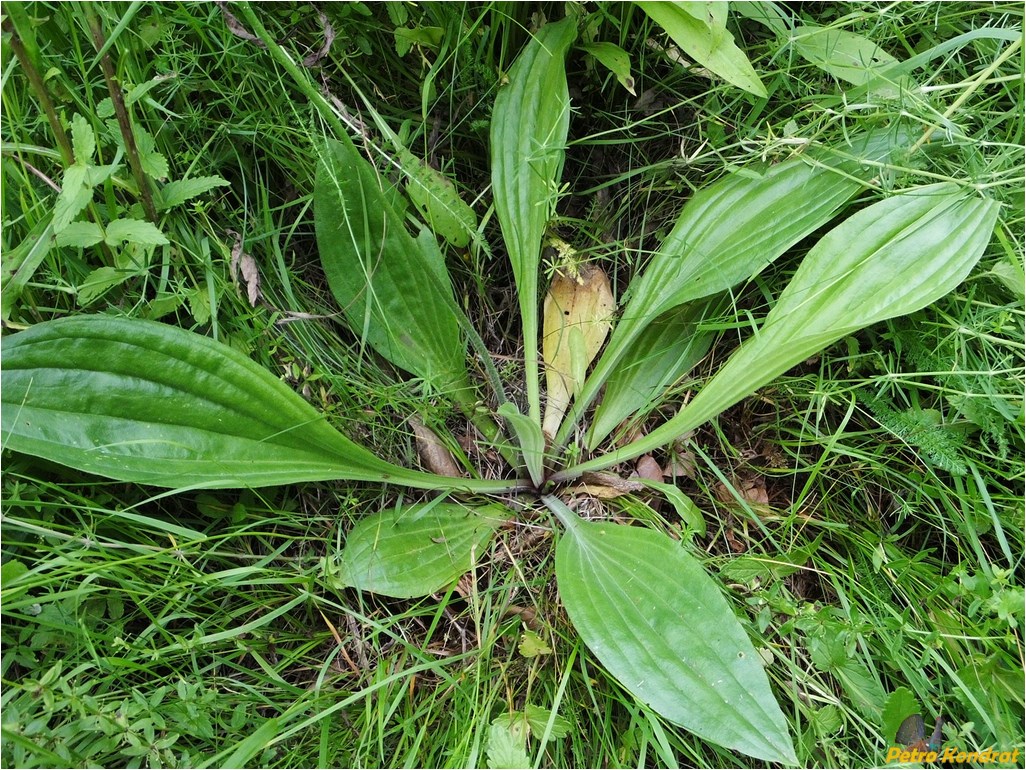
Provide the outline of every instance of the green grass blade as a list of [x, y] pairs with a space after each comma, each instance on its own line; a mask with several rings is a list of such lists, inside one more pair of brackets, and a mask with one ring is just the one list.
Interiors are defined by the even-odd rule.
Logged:
[[575, 19], [570, 17], [541, 28], [509, 70], [507, 83], [498, 90], [492, 115], [490, 135], [494, 205], [514, 272], [520, 307], [524, 340], [527, 394], [529, 417], [540, 424], [541, 418], [538, 361], [538, 279], [542, 238], [557, 201], [570, 116], [570, 108], [564, 57], [576, 34]]

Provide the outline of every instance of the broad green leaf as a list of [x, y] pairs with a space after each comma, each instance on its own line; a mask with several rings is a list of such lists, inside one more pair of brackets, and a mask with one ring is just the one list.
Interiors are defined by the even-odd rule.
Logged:
[[748, 0], [744, 2], [734, 3], [731, 8], [739, 15], [762, 24], [780, 37], [786, 36], [790, 26], [789, 22], [790, 18], [776, 3], [769, 0]]
[[468, 387], [465, 360], [466, 345], [460, 334], [460, 312], [453, 299], [450, 280], [435, 238], [426, 230], [415, 240], [383, 197], [382, 183], [374, 169], [347, 139], [327, 142], [318, 165], [314, 198], [317, 242], [329, 285], [355, 334], [396, 365], [428, 381], [435, 389], [446, 391]]
[[561, 536], [556, 553], [556, 576], [561, 599], [576, 630], [604, 667], [630, 692], [662, 716], [708, 740], [760, 759], [794, 766], [796, 759], [785, 719], [773, 695], [762, 662], [715, 581], [706, 572], [702, 564], [684, 550], [681, 544], [654, 530], [602, 522], [579, 521]]
[[628, 53], [618, 45], [610, 42], [598, 42], [580, 46], [607, 69], [615, 75], [619, 83], [632, 95], [636, 95], [634, 87], [634, 79], [631, 75], [630, 59]]
[[120, 163], [111, 163], [113, 164], [98, 166], [91, 166], [86, 167], [86, 176], [85, 180], [86, 186], [92, 188], [103, 183], [121, 169]]
[[142, 245], [165, 245], [170, 243], [160, 230], [151, 222], [135, 219], [123, 218], [112, 221], [107, 225], [105, 240], [110, 246], [117, 246], [126, 241]]
[[427, 503], [379, 513], [361, 519], [349, 533], [344, 547], [336, 562], [327, 568], [326, 577], [334, 587], [349, 587], [398, 598], [420, 597], [444, 589], [469, 570], [485, 549], [496, 529], [512, 515], [499, 505], [471, 507], [454, 503]]
[[601, 402], [595, 412], [587, 437], [587, 447], [592, 451], [624, 420], [656, 403], [665, 391], [695, 366], [706, 354], [715, 336], [714, 332], [700, 329], [701, 322], [708, 317], [715, 316], [726, 302], [722, 297], [710, 302], [698, 302], [671, 309], [645, 327], [625, 351], [619, 364], [607, 381]]
[[770, 167], [742, 169], [697, 192], [684, 206], [674, 226], [640, 276], [631, 284], [631, 296], [605, 349], [555, 440], [559, 445], [640, 334], [658, 316], [687, 302], [720, 293], [757, 274], [800, 240], [827, 223], [878, 169], [859, 160], [881, 161], [906, 139], [901, 129], [885, 129], [854, 137], [850, 146], [812, 150]]
[[721, 0], [675, 0], [673, 3], [676, 8], [686, 13], [695, 19], [710, 26], [725, 28], [726, 26], [729, 3]]
[[39, 266], [46, 257], [55, 240], [51, 217], [38, 222], [27, 237], [16, 247], [4, 250], [0, 255], [0, 306], [3, 320], [7, 320], [17, 300]]
[[2, 339], [2, 443], [7, 448], [115, 479], [169, 487], [252, 487], [331, 479], [387, 481], [427, 488], [478, 487], [487, 483], [448, 479], [401, 468], [381, 460], [334, 429], [316, 410], [274, 376], [237, 351], [202, 336], [159, 323], [102, 316], [76, 316], [43, 323]]
[[651, 319], [673, 307], [729, 289], [761, 271], [793, 245], [828, 221], [879, 169], [859, 163], [860, 158], [877, 161], [887, 158], [897, 140], [888, 129], [856, 138], [851, 146], [818, 151], [812, 150], [775, 165], [747, 168], [698, 191], [684, 206], [673, 228], [631, 290], [631, 302], [623, 314], [637, 324], [637, 319]]
[[859, 211], [826, 234], [810, 251], [758, 331], [738, 349], [710, 381], [678, 415], [642, 439], [596, 462], [584, 463], [571, 470], [575, 473], [600, 469], [657, 448], [710, 419], [791, 368], [841, 338], [871, 324], [920, 309], [954, 289], [976, 264], [991, 238], [999, 207], [993, 200], [962, 194], [953, 184], [932, 185], [898, 194]]
[[706, 523], [702, 512], [694, 502], [675, 485], [641, 477], [634, 479], [646, 487], [659, 491], [674, 508], [681, 520], [691, 532], [700, 537], [704, 536], [706, 532]]
[[451, 180], [425, 163], [403, 147], [397, 155], [406, 179], [406, 190], [411, 200], [435, 233], [457, 248], [465, 248], [477, 230], [478, 222], [475, 212], [459, 195]]
[[519, 56], [508, 72], [508, 82], [499, 88], [493, 109], [490, 134], [494, 206], [513, 269], [520, 307], [524, 340], [527, 398], [530, 417], [541, 423], [538, 362], [538, 278], [543, 235], [557, 203], [570, 115], [570, 107], [564, 60], [567, 51], [576, 36], [575, 18], [569, 17], [559, 22], [544, 25]]
[[220, 186], [231, 186], [228, 181], [218, 176], [204, 176], [172, 181], [162, 186], [155, 196], [155, 203], [159, 212], [181, 205], [191, 199]]
[[103, 241], [105, 236], [103, 229], [96, 223], [88, 221], [76, 221], [69, 224], [55, 237], [56, 246], [68, 246], [82, 248], [90, 247]]
[[1020, 264], [1009, 259], [995, 264], [987, 274], [993, 277], [1021, 299], [1026, 295], [1026, 273]]
[[72, 116], [71, 123], [71, 138], [75, 164], [84, 166], [91, 163], [96, 149], [96, 138], [93, 128], [83, 116], [77, 113]]
[[[811, 26], [797, 26], [790, 34], [793, 45], [800, 55], [811, 63], [837, 78], [857, 86], [865, 85], [879, 78], [899, 61], [867, 38], [846, 30]], [[896, 97], [899, 93], [897, 86], [881, 83], [876, 92], [891, 97]]]
[[663, 29], [678, 46], [706, 68], [734, 85], [763, 98], [767, 96], [765, 88], [744, 52], [739, 49], [725, 26], [719, 25], [716, 14], [710, 19], [700, 19], [693, 15], [691, 4], [668, 2], [636, 2], [638, 6]]
[[434, 50], [438, 49], [444, 38], [444, 28], [432, 26], [409, 28], [400, 25], [393, 30], [397, 55], [404, 57], [415, 45], [423, 46]]
[[67, 168], [63, 174], [61, 190], [54, 205], [53, 218], [54, 233], [60, 233], [91, 201], [93, 192], [92, 187], [87, 183], [88, 167], [76, 164]]
[[505, 420], [516, 435], [521, 448], [522, 459], [532, 481], [537, 485], [541, 485], [544, 478], [544, 464], [545, 438], [539, 424], [521, 413], [512, 402], [505, 402], [497, 409], [497, 414]]

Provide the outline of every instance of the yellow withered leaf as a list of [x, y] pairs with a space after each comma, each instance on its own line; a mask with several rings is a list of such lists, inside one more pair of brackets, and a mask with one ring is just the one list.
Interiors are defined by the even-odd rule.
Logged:
[[542, 352], [546, 367], [547, 402], [543, 422], [543, 431], [550, 437], [554, 435], [571, 400], [580, 389], [588, 367], [597, 355], [609, 331], [611, 318], [615, 305], [607, 276], [602, 269], [591, 264], [579, 268], [565, 267], [555, 272], [544, 303]]

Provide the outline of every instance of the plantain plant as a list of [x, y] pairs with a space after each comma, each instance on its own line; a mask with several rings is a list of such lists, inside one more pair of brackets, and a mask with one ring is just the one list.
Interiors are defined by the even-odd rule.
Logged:
[[[459, 478], [399, 467], [348, 438], [290, 388], [242, 354], [198, 334], [153, 322], [100, 315], [49, 320], [3, 339], [2, 439], [7, 448], [111, 478], [176, 489], [252, 487], [338, 479], [392, 484], [445, 494], [369, 516], [349, 532], [344, 548], [324, 561], [325, 582], [395, 597], [422, 597], [450, 585], [473, 565], [501, 524], [516, 516], [509, 497], [550, 512], [559, 526], [555, 560], [559, 594], [570, 620], [597, 659], [637, 698], [668, 720], [712, 742], [765, 761], [794, 765], [797, 760], [787, 721], [772, 691], [763, 661], [724, 595], [686, 544], [652, 528], [579, 518], [560, 496], [569, 482], [666, 446], [825, 347], [862, 327], [922, 308], [959, 285], [984, 253], [997, 217], [997, 203], [950, 183], [900, 190], [843, 218], [844, 209], [907, 144], [899, 126], [854, 135], [841, 147], [812, 148], [778, 164], [746, 168], [696, 192], [633, 285], [615, 324], [605, 299], [578, 318], [541, 324], [541, 254], [559, 194], [571, 110], [564, 59], [578, 32], [573, 18], [542, 26], [511, 67], [496, 97], [491, 128], [493, 206], [515, 279], [524, 340], [525, 403], [514, 403], [455, 296], [436, 228], [410, 233], [403, 192], [385, 182], [343, 131], [321, 144], [314, 194], [316, 238], [327, 279], [351, 330], [371, 349], [423, 382], [426, 391], [461, 407], [513, 467], [508, 479]], [[834, 224], [811, 248], [763, 321], [685, 407], [651, 433], [596, 454], [619, 424], [649, 410], [702, 357], [710, 342], [699, 321], [723, 307], [724, 292], [749, 279], [802, 240]], [[410, 176], [407, 193], [425, 219], [439, 219], [454, 237], [482, 239], [483, 228], [451, 190], [422, 174]], [[542, 374], [561, 359], [560, 408], [544, 410]], [[487, 374], [477, 379], [468, 366], [470, 347]], [[612, 334], [595, 363], [589, 366], [609, 326]], [[587, 285], [568, 265], [562, 277]]]

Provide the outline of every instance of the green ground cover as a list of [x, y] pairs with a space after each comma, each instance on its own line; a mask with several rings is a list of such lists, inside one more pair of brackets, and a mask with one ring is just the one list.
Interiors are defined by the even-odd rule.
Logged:
[[[480, 415], [451, 405], [431, 378], [409, 375], [377, 351], [340, 305], [319, 254], [313, 202], [324, 137], [348, 138], [381, 172], [410, 220], [432, 221], [459, 306], [481, 338], [471, 352], [473, 379], [497, 378], [526, 414], [531, 402], [531, 353], [521, 334], [522, 277], [511, 267], [492, 178], [495, 101], [534, 32], [569, 15], [577, 32], [565, 62], [571, 110], [563, 171], [545, 233], [572, 246], [577, 261], [603, 268], [621, 310], [685, 203], [706, 185], [842, 144], [861, 131], [901, 122], [910, 133], [905, 153], [888, 157], [843, 211], [852, 215], [904, 190], [944, 182], [1001, 204], [987, 248], [964, 282], [924, 309], [852, 331], [703, 424], [652, 450], [660, 475], [698, 508], [632, 488], [629, 495], [551, 487], [584, 518], [643, 523], [681, 540], [717, 585], [760, 655], [801, 766], [882, 766], [904, 714], [943, 719], [942, 745], [967, 750], [1023, 750], [1023, 13], [1020, 3], [751, 3], [699, 5], [739, 49], [728, 63], [677, 46], [663, 17], [628, 3], [239, 4], [7, 3], [3, 6], [3, 316], [5, 340], [52, 319], [95, 314], [158, 321], [223, 343], [280, 379], [354, 440], [404, 468], [426, 467], [411, 416], [428, 425], [465, 471], [493, 481], [516, 477], [502, 456], [515, 447], [486, 441]], [[22, 453], [4, 451], [1, 762], [10, 767], [761, 766], [765, 763], [686, 730], [637, 700], [582, 641], [556, 589], [555, 521], [531, 496], [507, 496], [518, 517], [502, 526], [467, 575], [424, 598], [398, 599], [341, 586], [331, 570], [356, 523], [433, 497], [392, 483], [322, 481], [243, 489], [165, 489], [99, 477]], [[630, 425], [613, 420], [607, 437], [566, 429], [567, 467], [615, 451], [674, 417], [764, 319], [826, 225], [728, 293], [699, 323], [710, 348]], [[470, 210], [471, 234], [418, 203], [408, 179], [447, 180]], [[556, 248], [543, 254], [539, 292], [562, 265]], [[625, 481], [639, 466], [627, 458], [607, 470]]]

